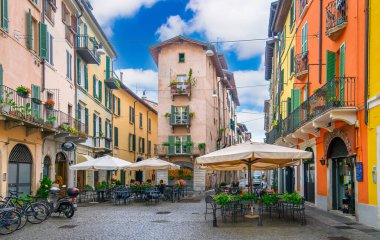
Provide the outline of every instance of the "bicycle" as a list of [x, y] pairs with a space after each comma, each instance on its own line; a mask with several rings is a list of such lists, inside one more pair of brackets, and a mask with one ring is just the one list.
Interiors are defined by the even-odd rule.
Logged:
[[18, 230], [21, 223], [21, 215], [17, 212], [16, 212], [14, 208], [4, 208], [0, 209], [0, 235], [6, 235], [12, 233], [17, 230]]

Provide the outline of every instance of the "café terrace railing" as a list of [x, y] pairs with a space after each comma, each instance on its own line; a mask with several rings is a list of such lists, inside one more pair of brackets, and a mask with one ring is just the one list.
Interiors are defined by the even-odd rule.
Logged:
[[267, 133], [266, 143], [274, 143], [278, 138], [292, 133], [301, 126], [317, 117], [334, 108], [355, 107], [356, 103], [355, 100], [356, 96], [355, 87], [355, 77], [336, 77], [317, 90], [305, 101], [285, 118], [281, 123], [274, 127], [271, 131]]

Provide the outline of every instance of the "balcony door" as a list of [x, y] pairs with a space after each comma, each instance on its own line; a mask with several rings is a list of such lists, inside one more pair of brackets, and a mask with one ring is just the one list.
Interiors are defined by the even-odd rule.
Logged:
[[177, 88], [184, 91], [186, 88], [186, 82], [187, 78], [186, 75], [178, 75], [177, 78]]

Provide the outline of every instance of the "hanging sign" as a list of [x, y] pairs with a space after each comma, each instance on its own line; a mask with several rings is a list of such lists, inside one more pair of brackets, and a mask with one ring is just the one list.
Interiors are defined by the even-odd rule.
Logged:
[[358, 182], [363, 181], [363, 163], [361, 162], [357, 162], [356, 165], [356, 179]]
[[76, 148], [76, 144], [72, 142], [64, 142], [61, 146], [62, 150], [69, 152], [74, 151]]

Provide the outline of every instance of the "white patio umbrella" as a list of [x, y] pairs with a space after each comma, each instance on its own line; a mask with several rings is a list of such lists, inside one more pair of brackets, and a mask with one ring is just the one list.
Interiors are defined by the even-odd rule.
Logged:
[[197, 158], [195, 162], [197, 167], [202, 169], [217, 170], [248, 170], [249, 187], [249, 191], [252, 192], [252, 180], [251, 173], [252, 167], [259, 170], [279, 168], [298, 164], [300, 159], [308, 159], [312, 158], [312, 153], [292, 148], [262, 143], [248, 141], [248, 142], [231, 146], [208, 154]]
[[125, 167], [126, 170], [133, 170], [137, 171], [142, 170], [176, 170], [180, 169], [180, 166], [163, 160], [156, 158], [151, 158], [149, 159], [148, 159], [133, 163]]
[[98, 158], [93, 158], [87, 161], [74, 165], [70, 166], [70, 169], [75, 170], [117, 170], [122, 169], [131, 164], [130, 162], [112, 156], [106, 155], [105, 156]]

